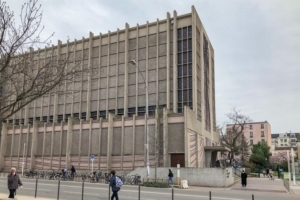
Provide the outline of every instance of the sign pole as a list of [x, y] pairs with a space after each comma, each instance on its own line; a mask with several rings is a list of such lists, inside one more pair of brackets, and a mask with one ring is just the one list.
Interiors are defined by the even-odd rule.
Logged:
[[295, 170], [294, 155], [294, 150], [295, 149], [291, 148], [291, 153], [292, 167], [293, 181], [293, 185], [296, 185], [296, 181], [295, 178], [296, 180], [295, 175]]
[[25, 161], [24, 157], [25, 155], [25, 148], [26, 144], [24, 142], [23, 155], [22, 168], [22, 178], [23, 176], [24, 167]]
[[177, 164], [177, 183], [179, 187], [180, 185], [180, 164]]

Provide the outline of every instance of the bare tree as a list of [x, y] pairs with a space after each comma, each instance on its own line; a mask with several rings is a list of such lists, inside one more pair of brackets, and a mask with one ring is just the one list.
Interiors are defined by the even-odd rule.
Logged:
[[221, 135], [221, 139], [224, 144], [228, 146], [231, 150], [232, 151], [227, 154], [228, 159], [232, 160], [233, 159], [235, 155], [240, 155], [241, 153], [244, 160], [247, 157], [248, 153], [248, 146], [249, 146], [247, 141], [243, 134], [246, 127], [245, 124], [251, 121], [249, 117], [240, 113], [240, 111], [239, 111], [234, 108], [231, 113], [225, 115], [229, 118], [229, 122], [225, 122], [222, 128], [220, 128]]
[[[63, 56], [58, 48], [54, 48], [50, 46], [50, 39], [54, 34], [45, 40], [41, 40], [40, 35], [44, 28], [41, 24], [42, 20], [42, 16], [41, 5], [38, 5], [38, 0], [30, 0], [22, 6], [20, 17], [20, 25], [16, 24], [14, 14], [5, 3], [0, 0], [0, 79], [0, 121], [7, 119], [19, 111], [33, 101], [47, 94], [52, 93], [58, 94], [61, 93], [66, 94], [70, 89], [66, 87], [67, 83], [75, 79], [82, 79], [85, 72], [88, 76], [90, 73], [86, 66], [82, 64], [81, 59], [74, 60], [74, 50], [70, 44], [68, 50]], [[46, 45], [45, 49], [36, 51], [33, 50], [34, 47], [39, 47], [42, 45]]]

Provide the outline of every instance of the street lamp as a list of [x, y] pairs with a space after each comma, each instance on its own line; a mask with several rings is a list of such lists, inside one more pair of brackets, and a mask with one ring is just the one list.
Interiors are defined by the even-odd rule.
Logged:
[[130, 62], [133, 65], [135, 65], [139, 72], [141, 74], [144, 81], [146, 92], [146, 145], [145, 143], [146, 149], [146, 154], [147, 170], [147, 177], [149, 178], [150, 171], [149, 154], [149, 135], [148, 118], [148, 106], [149, 108], [148, 101], [148, 85], [142, 72], [140, 71], [136, 62], [133, 58]]

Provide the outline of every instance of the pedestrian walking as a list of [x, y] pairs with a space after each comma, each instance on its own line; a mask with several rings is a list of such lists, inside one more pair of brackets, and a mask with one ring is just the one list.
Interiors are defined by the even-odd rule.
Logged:
[[269, 179], [269, 169], [267, 167], [266, 171], [266, 175]]
[[173, 179], [173, 174], [170, 168], [169, 171], [168, 177], [169, 177], [168, 181], [169, 185], [171, 181], [172, 184], [174, 184]]
[[117, 200], [119, 200], [118, 196], [118, 192], [119, 192], [121, 187], [123, 184], [123, 183], [120, 178], [115, 175], [115, 171], [111, 171], [110, 185], [112, 189], [112, 193], [111, 200], [113, 200], [115, 198]]
[[15, 195], [16, 195], [16, 191], [19, 187], [22, 188], [23, 188], [23, 185], [19, 177], [16, 173], [16, 168], [11, 168], [11, 172], [8, 176], [8, 183], [7, 181], [9, 191], [10, 193], [8, 198], [10, 198], [14, 199]]
[[241, 179], [242, 187], [246, 187], [247, 183], [247, 173], [245, 173], [244, 169], [241, 174]]
[[72, 164], [71, 169], [71, 175], [73, 179], [76, 172], [76, 170], [74, 166]]

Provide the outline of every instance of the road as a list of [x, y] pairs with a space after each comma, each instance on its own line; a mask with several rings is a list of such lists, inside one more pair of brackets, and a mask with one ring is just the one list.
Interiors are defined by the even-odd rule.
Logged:
[[[185, 190], [174, 188], [174, 200], [209, 200], [209, 190], [212, 194], [212, 200], [252, 200], [252, 194], [254, 194], [255, 200], [299, 200], [299, 196], [286, 193], [283, 191], [277, 191], [269, 192], [240, 190], [236, 187], [230, 188], [215, 188], [193, 187], [189, 189]], [[92, 183], [84, 183], [84, 199], [89, 200], [108, 200], [108, 184]], [[60, 199], [69, 200], [80, 200], [82, 197], [82, 183], [78, 182], [61, 181], [60, 190]], [[172, 188], [149, 188], [141, 187], [141, 200], [172, 200]], [[38, 188], [37, 197], [40, 197], [52, 199], [56, 199], [58, 190], [58, 181], [44, 180], [42, 179], [38, 181]], [[119, 193], [119, 196], [121, 200], [125, 199], [138, 200], [138, 186], [130, 186], [124, 185]], [[23, 179], [24, 188], [18, 190], [18, 195], [28, 196], [34, 199], [35, 187], [35, 180], [29, 179]], [[8, 194], [7, 186], [7, 182], [5, 178], [0, 178], [0, 193], [4, 194]]]

